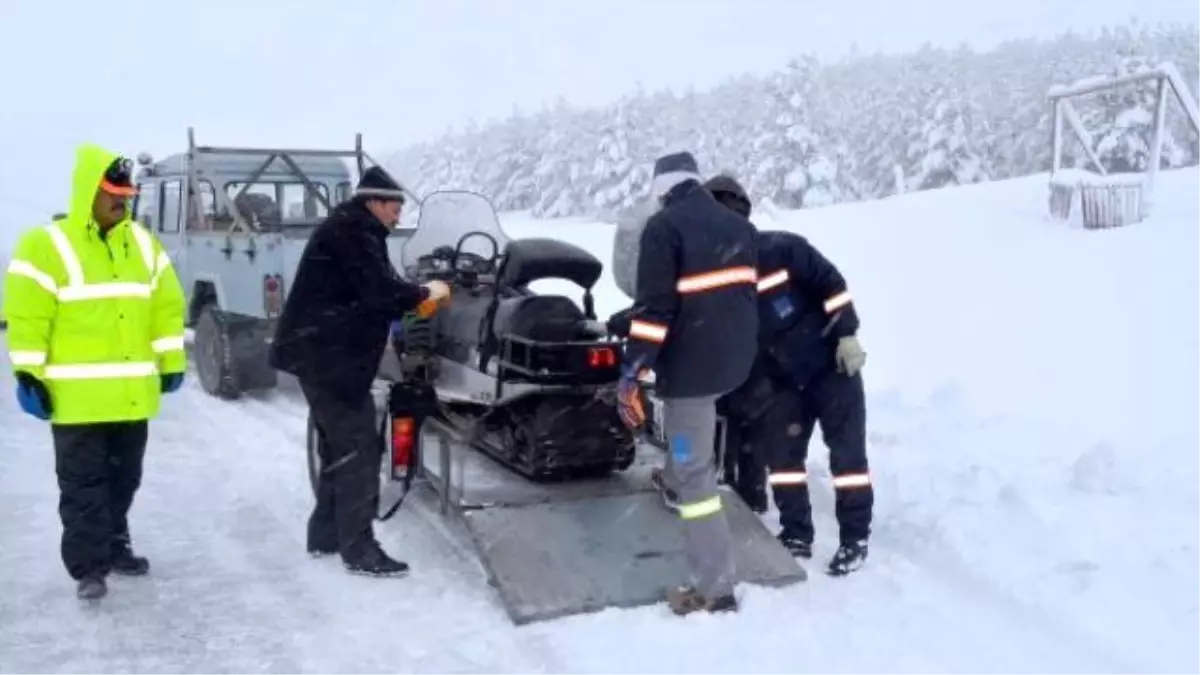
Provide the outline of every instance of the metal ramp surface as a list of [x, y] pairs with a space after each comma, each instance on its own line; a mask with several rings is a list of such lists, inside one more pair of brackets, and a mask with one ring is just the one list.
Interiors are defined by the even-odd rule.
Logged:
[[[423, 469], [428, 483], [440, 493], [443, 513], [457, 512], [511, 621], [518, 625], [613, 607], [634, 607], [661, 603], [666, 589], [687, 580], [681, 525], [677, 515], [666, 509], [649, 481], [650, 468], [661, 463], [662, 452], [649, 447], [640, 448], [634, 465], [624, 472], [599, 479], [575, 482], [539, 484], [517, 475], [436, 427], [425, 431], [422, 446]], [[779, 587], [806, 580], [806, 572], [735, 493], [723, 489], [724, 511], [734, 537], [738, 581]]]

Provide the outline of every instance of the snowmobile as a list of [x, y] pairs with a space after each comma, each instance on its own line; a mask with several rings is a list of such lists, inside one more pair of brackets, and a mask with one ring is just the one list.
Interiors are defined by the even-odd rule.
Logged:
[[[621, 422], [616, 410], [615, 386], [620, 374], [620, 346], [596, 319], [592, 290], [604, 267], [591, 253], [569, 243], [549, 238], [508, 238], [488, 198], [469, 191], [438, 191], [422, 199], [417, 227], [400, 252], [405, 277], [419, 283], [439, 278], [452, 287], [450, 300], [430, 319], [408, 315], [391, 343], [402, 373], [390, 393], [392, 414], [406, 409], [431, 412], [458, 429], [466, 431], [477, 448], [512, 471], [538, 482], [596, 477], [627, 469], [635, 461], [636, 438]], [[583, 289], [582, 307], [566, 295], [534, 293], [532, 283], [552, 279], [566, 280]]]

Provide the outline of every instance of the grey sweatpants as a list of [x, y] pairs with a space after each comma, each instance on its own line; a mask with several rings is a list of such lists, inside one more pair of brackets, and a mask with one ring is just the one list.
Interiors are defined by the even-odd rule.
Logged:
[[669, 449], [663, 476], [666, 486], [677, 493], [685, 540], [685, 549], [693, 586], [709, 599], [733, 593], [735, 573], [730, 531], [722, 506], [714, 455], [715, 428], [717, 417], [715, 404], [717, 397], [708, 397], [663, 399], [663, 425]]

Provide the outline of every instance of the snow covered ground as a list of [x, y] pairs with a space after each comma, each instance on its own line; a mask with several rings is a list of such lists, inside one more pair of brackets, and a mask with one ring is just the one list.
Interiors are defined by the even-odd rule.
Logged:
[[[1046, 176], [762, 218], [759, 226], [792, 228], [808, 236], [842, 267], [864, 320], [872, 463], [878, 497], [872, 558], [861, 573], [839, 580], [815, 573], [807, 584], [780, 590], [744, 587], [741, 613], [676, 620], [661, 607], [619, 610], [519, 628], [510, 626], [474, 560], [425, 514], [406, 510], [377, 531], [386, 547], [414, 565], [414, 575], [402, 581], [352, 578], [333, 560], [311, 561], [303, 552], [304, 524], [311, 502], [303, 460], [304, 408], [288, 390], [230, 405], [206, 398], [193, 378], [154, 424], [144, 486], [132, 516], [135, 541], [154, 565], [150, 579], [114, 579], [112, 594], [96, 608], [79, 604], [58, 560], [56, 493], [48, 431], [7, 402], [0, 410], [0, 671], [40, 671], [801, 672], [1194, 672], [1200, 669], [1199, 454], [1200, 297], [1197, 170], [1162, 175], [1158, 212], [1146, 223], [1104, 233], [1068, 229], [1046, 218]], [[513, 215], [505, 222], [511, 234], [549, 234], [585, 245], [608, 262], [610, 228], [576, 221], [539, 222]], [[821, 480], [815, 491], [821, 563], [835, 548], [831, 492]], [[619, 309], [625, 300], [606, 278], [597, 298], [600, 313]], [[823, 447], [812, 451], [814, 474], [825, 472]], [[0, 388], [13, 387], [6, 363]]]

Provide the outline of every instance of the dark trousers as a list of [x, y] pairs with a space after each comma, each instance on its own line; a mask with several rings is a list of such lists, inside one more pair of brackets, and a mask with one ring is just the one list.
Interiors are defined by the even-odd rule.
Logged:
[[318, 478], [316, 506], [310, 517], [308, 527], [308, 546], [310, 550], [338, 550], [344, 560], [353, 561], [374, 548], [373, 520], [377, 512], [379, 495], [379, 471], [382, 458], [382, 442], [376, 422], [375, 404], [369, 391], [353, 396], [301, 381], [301, 387], [323, 441], [319, 445], [322, 472]]
[[142, 421], [52, 426], [57, 476], [60, 491], [59, 512], [63, 528], [61, 555], [65, 566], [72, 579], [109, 574], [114, 549], [129, 542], [128, 513], [141, 482], [149, 423]]
[[874, 499], [866, 450], [866, 418], [864, 389], [861, 375], [850, 377], [833, 371], [814, 378], [804, 389], [781, 392], [758, 426], [753, 444], [763, 452], [768, 464], [768, 480], [773, 490], [782, 528], [786, 534], [811, 542], [813, 538], [813, 526], [806, 463], [809, 443], [816, 423], [821, 424], [823, 440], [830, 450], [829, 461], [835, 493], [835, 510], [842, 543], [855, 542], [869, 538]]

